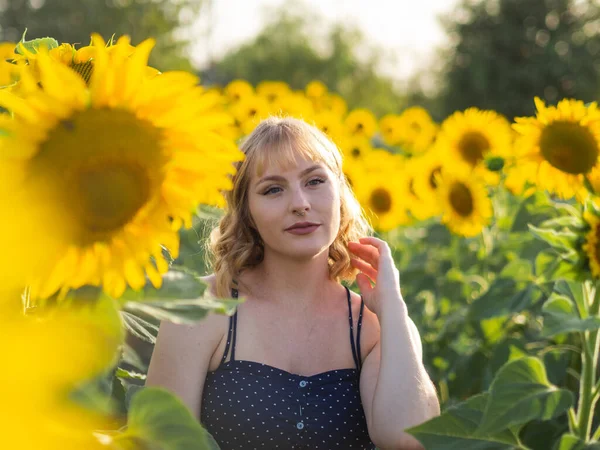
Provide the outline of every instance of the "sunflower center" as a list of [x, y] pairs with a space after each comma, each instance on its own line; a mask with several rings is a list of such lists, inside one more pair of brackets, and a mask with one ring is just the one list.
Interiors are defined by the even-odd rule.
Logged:
[[490, 144], [487, 138], [479, 132], [474, 131], [465, 133], [461, 138], [458, 144], [458, 147], [463, 159], [473, 166], [477, 165], [483, 159], [485, 154], [490, 148]]
[[375, 212], [380, 214], [389, 212], [391, 208], [392, 204], [392, 199], [390, 193], [386, 189], [380, 188], [376, 188], [371, 194], [370, 202]]
[[450, 190], [449, 197], [450, 203], [452, 207], [459, 215], [463, 217], [467, 217], [471, 215], [473, 211], [473, 198], [470, 190], [467, 186], [460, 182], [455, 182]]
[[556, 121], [544, 128], [541, 134], [540, 141], [540, 147], [542, 156], [554, 167], [563, 172], [576, 175], [588, 173], [596, 164], [599, 156], [598, 143], [592, 133], [586, 128], [576, 123], [564, 121]]
[[163, 181], [166, 158], [162, 150], [162, 134], [159, 129], [124, 110], [91, 109], [76, 113], [56, 126], [41, 145], [38, 154], [30, 161], [32, 177], [46, 184], [69, 225], [69, 231], [78, 245], [84, 246], [100, 241], [107, 241], [134, 218], [156, 193]]
[[357, 158], [361, 156], [361, 149], [357, 147], [353, 147], [355, 148], [352, 148], [351, 153], [352, 157]]

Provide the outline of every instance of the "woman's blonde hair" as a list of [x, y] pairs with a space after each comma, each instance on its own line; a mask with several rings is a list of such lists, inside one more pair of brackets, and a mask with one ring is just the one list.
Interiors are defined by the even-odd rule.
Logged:
[[356, 270], [351, 267], [347, 243], [371, 233], [371, 229], [342, 171], [342, 157], [336, 145], [319, 129], [299, 119], [273, 116], [261, 121], [253, 132], [246, 137], [241, 146], [246, 159], [236, 164], [236, 173], [233, 177], [233, 189], [225, 193], [226, 201], [226, 210], [217, 227], [211, 232], [208, 248], [209, 257], [215, 276], [215, 289], [218, 297], [228, 297], [235, 278], [244, 270], [258, 265], [263, 260], [264, 250], [262, 240], [253, 225], [248, 203], [248, 190], [252, 172], [261, 176], [265, 169], [274, 163], [282, 165], [287, 168], [292, 167], [300, 156], [316, 162], [323, 162], [336, 177], [340, 185], [340, 226], [338, 234], [329, 249], [329, 270], [330, 280], [354, 282]]

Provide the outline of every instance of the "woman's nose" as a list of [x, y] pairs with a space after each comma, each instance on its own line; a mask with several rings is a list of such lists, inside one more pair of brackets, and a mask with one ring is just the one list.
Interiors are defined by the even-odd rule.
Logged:
[[310, 209], [310, 202], [307, 193], [303, 190], [301, 186], [300, 186], [293, 189], [291, 198], [290, 207], [291, 212], [294, 213], [297, 211], [306, 211]]

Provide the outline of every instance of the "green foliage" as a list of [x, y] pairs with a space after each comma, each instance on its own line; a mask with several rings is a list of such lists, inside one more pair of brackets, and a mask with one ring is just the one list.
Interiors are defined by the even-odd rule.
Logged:
[[[320, 18], [310, 13], [306, 7], [289, 3], [273, 13], [271, 20], [253, 40], [228, 53], [202, 74], [203, 80], [222, 85], [239, 78], [244, 79], [255, 85], [264, 80], [275, 80], [287, 82], [293, 89], [303, 89], [312, 80], [320, 80], [332, 91], [339, 93], [347, 102], [350, 108], [361, 107], [370, 108], [377, 116], [389, 112], [398, 112], [402, 107], [403, 99], [394, 86], [393, 81], [378, 74], [377, 69], [383, 58], [379, 50], [367, 47], [364, 37], [357, 29], [338, 24], [332, 27], [323, 35], [318, 32], [324, 28]], [[358, 47], [366, 51], [359, 57], [357, 51]]]
[[129, 410], [127, 428], [125, 432], [114, 436], [114, 441], [118, 448], [125, 450], [144, 449], [148, 448], [166, 450], [208, 450], [219, 449], [210, 435], [191, 414], [184, 404], [171, 393], [159, 388], [145, 388], [140, 390], [133, 396]]
[[149, 37], [155, 37], [157, 44], [151, 55], [150, 64], [161, 70], [191, 70], [191, 66], [185, 53], [188, 42], [180, 37], [181, 31], [192, 24], [190, 20], [196, 16], [200, 10], [204, 0], [155, 1], [151, 0], [109, 0], [105, 1], [89, 0], [49, 0], [32, 2], [28, 0], [12, 0], [8, 2], [0, 2], [0, 40], [17, 42], [24, 30], [28, 28], [28, 36], [35, 37], [50, 36], [61, 42], [76, 43], [87, 45], [90, 41], [90, 33], [99, 32], [106, 41], [112, 36], [129, 35], [134, 45]]
[[600, 88], [599, 66], [595, 63], [600, 51], [600, 35], [595, 31], [594, 24], [600, 15], [600, 6], [597, 2], [568, 0], [525, 1], [520, 0], [462, 0], [451, 15], [443, 19], [451, 46], [449, 51], [439, 53], [442, 68], [438, 82], [441, 88], [435, 101], [434, 114], [441, 119], [455, 111], [474, 106], [484, 109], [494, 109], [510, 118], [532, 114], [534, 110], [533, 97], [538, 96], [553, 104], [563, 97], [580, 99], [588, 102], [597, 99]]

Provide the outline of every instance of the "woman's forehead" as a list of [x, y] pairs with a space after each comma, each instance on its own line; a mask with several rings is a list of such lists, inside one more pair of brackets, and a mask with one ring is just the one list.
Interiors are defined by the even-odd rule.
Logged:
[[256, 179], [264, 176], [280, 174], [287, 172], [300, 172], [310, 167], [319, 166], [327, 170], [329, 168], [323, 158], [318, 158], [302, 155], [298, 155], [294, 160], [275, 160], [267, 161], [259, 167], [258, 163], [252, 172], [252, 178]]

